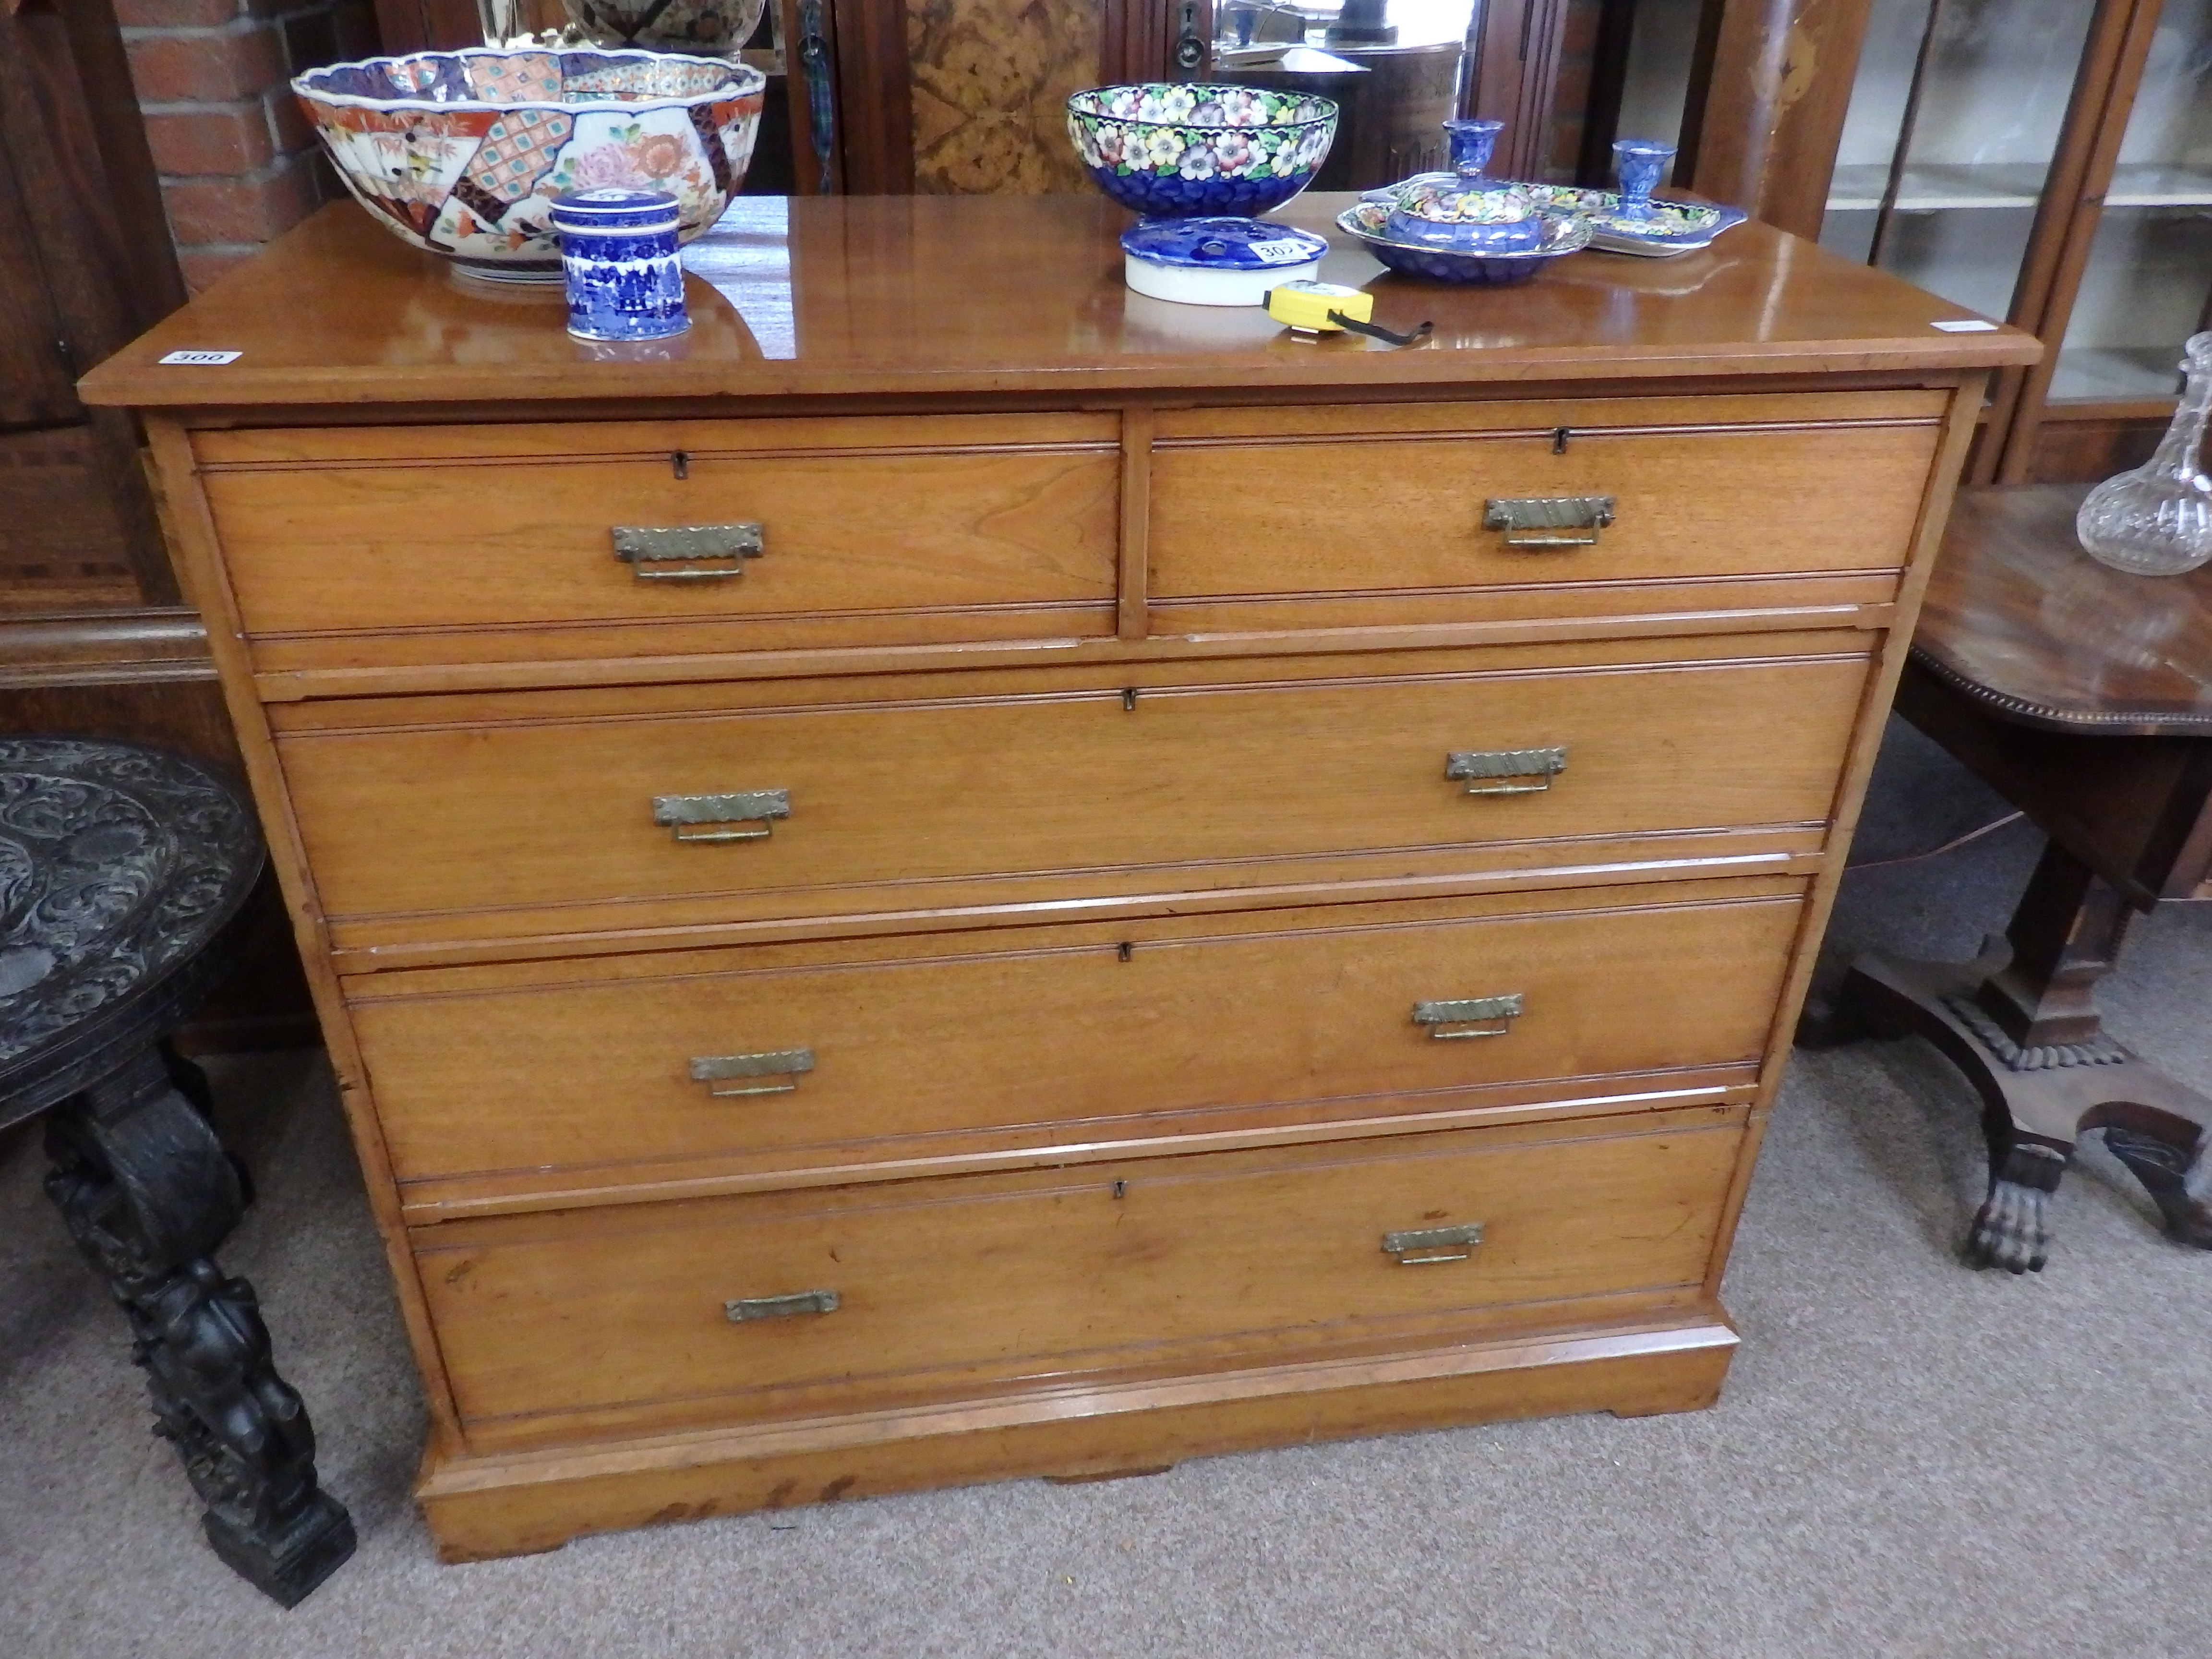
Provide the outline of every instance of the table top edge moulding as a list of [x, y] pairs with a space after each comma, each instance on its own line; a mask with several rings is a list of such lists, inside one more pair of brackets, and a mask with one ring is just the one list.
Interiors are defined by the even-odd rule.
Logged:
[[[1698, 253], [1650, 261], [1586, 252], [1522, 288], [1455, 289], [1387, 275], [1362, 252], [1334, 251], [1323, 276], [1371, 286], [1384, 326], [1435, 323], [1434, 346], [1396, 352], [1349, 335], [1300, 343], [1257, 312], [1178, 306], [1130, 294], [1120, 282], [1121, 210], [1095, 198], [752, 198], [688, 251], [692, 330], [674, 341], [609, 347], [577, 342], [544, 324], [558, 303], [544, 295], [487, 293], [389, 235], [352, 202], [332, 204], [88, 376], [80, 389], [93, 405], [189, 410], [502, 401], [1023, 393], [1080, 398], [1106, 393], [1575, 382], [1674, 376], [1975, 371], [2033, 362], [2040, 343], [2009, 325], [1961, 333], [1936, 327], [1974, 313], [1755, 222]], [[1339, 198], [1316, 195], [1291, 204], [1282, 217], [1323, 229]], [[238, 351], [222, 366], [162, 365], [158, 359], [176, 349]], [[789, 210], [763, 224], [762, 203]]]
[[[585, 1531], [1027, 1474], [1091, 1479], [1240, 1449], [1555, 1412], [1694, 1410], [1716, 1400], [1735, 1338], [1718, 1296], [1737, 1213], [1987, 379], [2039, 349], [2008, 327], [1946, 331], [1958, 308], [1756, 223], [1680, 259], [1575, 255], [1523, 288], [1459, 290], [1396, 278], [1339, 248], [1323, 277], [1371, 286], [1386, 326], [1434, 322], [1437, 344], [1297, 343], [1259, 312], [1167, 306], [1122, 286], [1116, 209], [1080, 198], [750, 198], [689, 252], [692, 332], [647, 348], [582, 344], [545, 297], [474, 293], [343, 204], [328, 208], [88, 378], [87, 396], [141, 411], [291, 913], [425, 1387], [432, 1436], [419, 1497], [448, 1560], [550, 1547]], [[225, 366], [161, 366], [173, 350], [239, 351]], [[1325, 197], [1283, 216], [1325, 227]]]
[[1933, 577], [1913, 647], [1916, 659], [1955, 689], [2010, 720], [2056, 732], [2143, 737], [2212, 735], [2212, 680], [2201, 665], [2212, 659], [2212, 576], [2202, 572], [2148, 578], [2112, 570], [2081, 550], [2073, 520], [2087, 484], [1981, 488], [1961, 494]]

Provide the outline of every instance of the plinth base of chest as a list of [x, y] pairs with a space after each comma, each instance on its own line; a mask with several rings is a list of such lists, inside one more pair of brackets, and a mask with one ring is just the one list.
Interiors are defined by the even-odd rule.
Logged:
[[483, 1456], [429, 1452], [417, 1493], [444, 1560], [456, 1562], [544, 1551], [591, 1533], [1012, 1478], [1151, 1473], [1182, 1460], [1257, 1449], [1523, 1418], [1605, 1411], [1624, 1417], [1700, 1409], [1716, 1402], [1738, 1337], [1717, 1305], [1681, 1321], [1245, 1370], [1168, 1381], [1073, 1389], [551, 1451]]

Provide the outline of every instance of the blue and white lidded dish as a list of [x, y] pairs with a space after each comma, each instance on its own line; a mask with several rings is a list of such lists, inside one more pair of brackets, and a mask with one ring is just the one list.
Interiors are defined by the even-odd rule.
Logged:
[[609, 187], [564, 193], [552, 199], [550, 215], [560, 242], [568, 310], [568, 333], [581, 339], [601, 341], [655, 340], [682, 332], [690, 325], [684, 307], [683, 272], [678, 249], [678, 203], [674, 196], [656, 191]]
[[1121, 236], [1127, 286], [1141, 295], [1181, 303], [1219, 306], [1264, 306], [1267, 291], [1285, 282], [1314, 279], [1329, 245], [1324, 238], [1291, 226], [1236, 216], [1144, 219]]

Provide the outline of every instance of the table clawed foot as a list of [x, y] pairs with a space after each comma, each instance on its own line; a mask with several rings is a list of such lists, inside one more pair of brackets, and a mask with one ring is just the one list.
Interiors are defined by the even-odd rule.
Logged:
[[2191, 1147], [2185, 1149], [2163, 1138], [2133, 1128], [2113, 1126], [2106, 1131], [2106, 1147], [2138, 1180], [2159, 1207], [2169, 1236], [2187, 1246], [2212, 1250], [2212, 1130], [2198, 1136]]
[[1966, 1245], [1966, 1257], [1973, 1266], [2002, 1268], [2015, 1274], [2043, 1271], [2051, 1243], [2048, 1216], [2049, 1200], [2069, 1162], [2065, 1153], [2040, 1146], [2016, 1145], [1992, 1160], [1992, 1174], [1988, 1194], [1972, 1222]]

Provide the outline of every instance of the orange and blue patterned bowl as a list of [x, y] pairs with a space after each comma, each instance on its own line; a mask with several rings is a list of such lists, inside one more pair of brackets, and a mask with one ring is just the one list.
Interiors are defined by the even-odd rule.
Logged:
[[297, 76], [291, 85], [349, 190], [379, 221], [410, 244], [450, 258], [465, 274], [505, 282], [561, 283], [561, 249], [550, 220], [551, 198], [566, 191], [622, 187], [666, 192], [678, 202], [680, 240], [689, 240], [716, 222], [741, 184], [756, 142], [766, 76], [746, 64], [642, 52], [525, 48], [425, 52], [338, 64]]

